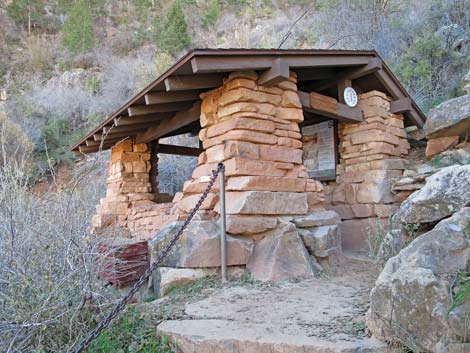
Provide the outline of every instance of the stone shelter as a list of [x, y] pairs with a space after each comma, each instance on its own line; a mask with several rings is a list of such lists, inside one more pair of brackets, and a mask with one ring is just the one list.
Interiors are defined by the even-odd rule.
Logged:
[[[409, 147], [404, 126], [414, 125], [421, 129], [427, 119], [376, 51], [215, 49], [202, 49], [189, 52], [158, 78], [78, 142], [72, 150], [85, 154], [111, 149], [106, 195], [99, 204], [93, 222], [95, 231], [111, 227], [127, 229], [130, 242], [149, 241], [151, 254], [173, 234], [195, 205], [208, 183], [207, 177], [220, 161], [224, 163], [226, 179], [226, 219], [228, 238], [228, 266], [246, 266], [259, 280], [278, 280], [299, 276], [309, 276], [320, 270], [332, 268], [341, 262], [342, 251], [365, 251], [368, 238], [386, 226], [388, 217], [397, 209], [400, 201], [391, 191], [391, 180], [402, 175]], [[219, 213], [220, 209], [218, 187], [216, 183], [180, 242], [165, 263], [166, 267], [212, 269], [220, 267]], [[180, 192], [173, 195], [161, 194], [157, 185], [159, 154], [190, 155], [198, 159], [198, 164]], [[163, 138], [187, 133], [199, 136], [200, 148], [164, 144], [159, 141]]]

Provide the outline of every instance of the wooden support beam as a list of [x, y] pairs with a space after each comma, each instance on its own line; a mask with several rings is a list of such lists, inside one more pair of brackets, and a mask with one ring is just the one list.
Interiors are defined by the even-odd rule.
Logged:
[[113, 126], [107, 126], [103, 127], [103, 134], [109, 134], [132, 132], [138, 130], [144, 130], [152, 126], [154, 126], [159, 123], [150, 121], [148, 122], [133, 125], [117, 126], [119, 127]]
[[268, 86], [272, 86], [284, 81], [289, 80], [290, 73], [289, 72], [289, 67], [286, 61], [282, 59], [278, 58], [273, 61], [271, 68], [259, 74], [258, 84]]
[[394, 114], [397, 113], [401, 113], [408, 112], [412, 110], [412, 102], [410, 98], [408, 97], [404, 97], [397, 100], [395, 100], [390, 102], [390, 112]]
[[134, 136], [147, 130], [145, 129], [140, 129], [142, 130], [126, 131], [128, 132], [110, 133], [106, 134], [100, 133], [95, 133], [93, 136], [94, 140], [96, 141], [112, 139], [121, 137], [121, 138]]
[[[398, 100], [406, 97], [404, 92], [399, 86], [392, 78], [392, 77], [383, 70], [379, 70], [374, 73], [378, 79], [387, 90], [394, 100]], [[412, 103], [412, 109], [409, 111], [407, 113], [415, 125], [422, 129], [424, 124], [423, 120], [418, 112], [418, 108]]]
[[169, 77], [164, 80], [166, 91], [179, 91], [201, 89], [205, 89], [218, 87], [223, 84], [223, 79], [224, 75], [218, 74], [204, 74], [195, 76], [191, 75], [177, 76]]
[[294, 71], [297, 73], [297, 82], [316, 80], [332, 79], [337, 73], [335, 69], [333, 68], [316, 68], [314, 69], [299, 69]]
[[362, 122], [363, 120], [362, 111], [357, 107], [353, 108], [349, 107], [342, 103], [338, 103], [336, 99], [313, 92], [309, 94], [309, 93], [299, 91], [298, 93], [302, 106], [305, 111], [329, 118], [344, 122]]
[[135, 105], [128, 108], [127, 110], [130, 117], [145, 115], [156, 113], [170, 112], [174, 112], [187, 109], [193, 104], [189, 103], [188, 104], [182, 103], [167, 103], [165, 104], [143, 105]]
[[[242, 57], [234, 55], [235, 56], [202, 56], [191, 58], [191, 64], [193, 73], [227, 72], [243, 70], [267, 70], [271, 68], [273, 57], [263, 56], [258, 56]], [[302, 55], [292, 55], [282, 58], [291, 69], [299, 68], [316, 67], [354, 66], [367, 65], [372, 57], [368, 55], [319, 55], [314, 57]]]
[[338, 82], [337, 89], [338, 87], [338, 98], [339, 102], [344, 104], [345, 103], [344, 96], [344, 90], [348, 87], [352, 87], [352, 81], [349, 79], [340, 79]]
[[117, 126], [124, 126], [137, 124], [149, 122], [157, 122], [164, 119], [168, 118], [174, 115], [174, 113], [167, 112], [167, 113], [152, 114], [132, 117], [122, 117], [122, 116], [114, 119], [114, 124]]
[[145, 101], [147, 105], [167, 103], [177, 102], [192, 101], [200, 99], [199, 95], [199, 91], [178, 91], [174, 92], [167, 92], [149, 93], [145, 95]]
[[183, 146], [173, 145], [163, 144], [159, 144], [158, 147], [158, 153], [177, 155], [190, 156], [198, 157], [203, 151], [203, 149]]
[[[125, 137], [117, 137], [119, 138], [107, 139], [106, 139], [104, 144], [108, 145], [109, 144], [114, 144], [118, 142], [122, 141], [127, 138]], [[87, 140], [86, 141], [86, 145], [89, 146], [100, 146], [102, 141], [97, 141], [89, 139]]]
[[155, 140], [173, 131], [199, 120], [200, 118], [201, 105], [199, 101], [189, 110], [176, 113], [173, 117], [163, 121], [158, 125], [152, 127], [137, 136], [137, 143], [147, 143], [153, 140]]
[[82, 153], [91, 153], [100, 151], [102, 149], [107, 149], [115, 145], [118, 142], [104, 142], [101, 146], [101, 144], [90, 146], [80, 145], [79, 148], [79, 152]]
[[323, 91], [336, 85], [339, 81], [344, 79], [353, 80], [368, 75], [377, 71], [382, 68], [382, 61], [376, 57], [369, 60], [367, 64], [356, 68], [350, 68], [344, 69], [335, 75], [333, 78], [316, 83], [312, 85], [311, 89], [317, 92]]

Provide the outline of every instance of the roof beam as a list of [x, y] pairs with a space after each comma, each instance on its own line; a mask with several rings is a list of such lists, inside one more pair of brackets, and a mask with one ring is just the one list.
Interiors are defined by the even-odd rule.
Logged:
[[412, 103], [410, 98], [409, 97], [405, 97], [390, 102], [390, 112], [394, 114], [407, 112], [411, 111], [412, 107]]
[[203, 149], [183, 146], [173, 145], [164, 144], [160, 144], [159, 143], [157, 152], [159, 153], [177, 155], [189, 156], [198, 157], [203, 151]]
[[380, 58], [375, 57], [369, 60], [366, 65], [361, 66], [356, 68], [351, 68], [345, 69], [336, 74], [334, 77], [312, 85], [312, 90], [319, 92], [323, 91], [336, 85], [338, 81], [345, 80], [353, 80], [368, 75], [377, 71], [382, 68], [382, 62]]
[[[374, 73], [378, 79], [387, 90], [394, 100], [398, 100], [406, 97], [404, 92], [398, 84], [392, 79], [391, 75], [389, 75], [382, 69]], [[420, 129], [425, 124], [418, 111], [419, 109], [412, 101], [411, 109], [407, 112], [411, 118], [411, 119]]]
[[146, 121], [148, 122], [133, 125], [117, 126], [107, 126], [103, 127], [103, 133], [106, 134], [110, 133], [112, 134], [124, 132], [128, 132], [132, 131], [145, 129], [152, 126], [156, 124], [157, 123], [150, 121]]
[[268, 86], [272, 86], [284, 81], [289, 80], [290, 75], [289, 71], [289, 67], [286, 61], [282, 59], [278, 58], [273, 61], [271, 68], [259, 74], [258, 84]]
[[[87, 147], [88, 146], [99, 146], [101, 145], [103, 141], [102, 140], [98, 141], [97, 141], [89, 139], [85, 141]], [[117, 137], [119, 138], [110, 139], [106, 139], [104, 143], [102, 144], [114, 144], [121, 141], [125, 139], [125, 137]]]
[[168, 103], [164, 104], [144, 105], [136, 105], [128, 108], [127, 110], [130, 117], [150, 114], [154, 113], [169, 112], [174, 112], [185, 109], [189, 108], [192, 104], [172, 103]]
[[126, 131], [127, 132], [111, 133], [105, 134], [101, 133], [97, 133], [93, 134], [94, 141], [98, 141], [112, 139], [120, 137], [122, 138], [127, 137], [134, 136], [145, 131], [145, 129], [140, 129], [142, 130]]
[[147, 143], [153, 140], [155, 140], [175, 130], [185, 126], [200, 119], [201, 104], [198, 101], [192, 108], [186, 111], [182, 111], [177, 113], [172, 117], [168, 119], [163, 121], [158, 125], [152, 127], [137, 136], [137, 143]]
[[335, 69], [333, 68], [323, 68], [317, 69], [319, 68], [315, 69], [302, 69], [296, 70], [297, 76], [297, 80], [298, 82], [305, 81], [317, 80], [330, 79], [336, 75], [337, 73]]
[[219, 74], [207, 74], [203, 75], [199, 75], [195, 77], [191, 75], [169, 77], [164, 80], [166, 91], [179, 91], [199, 89], [205, 89], [218, 87], [223, 84], [223, 75]]
[[167, 92], [149, 93], [145, 95], [145, 101], [147, 105], [168, 103], [199, 100], [200, 99], [199, 95], [199, 91], [177, 91], [175, 92]]
[[149, 122], [156, 122], [170, 117], [174, 115], [174, 113], [170, 112], [166, 112], [168, 113], [152, 114], [144, 115], [140, 116], [128, 117], [123, 117], [123, 116], [115, 118], [114, 121], [115, 126], [124, 126], [137, 124]]
[[[193, 73], [201, 73], [226, 72], [244, 70], [266, 70], [271, 68], [272, 62], [276, 57], [271, 56], [249, 57], [235, 56], [197, 56], [191, 59], [191, 64]], [[324, 67], [347, 66], [354, 66], [367, 65], [372, 56], [368, 55], [321, 55], [315, 56], [293, 55], [283, 58], [291, 69], [306, 67]]]
[[336, 99], [316, 93], [308, 93], [299, 91], [298, 93], [303, 109], [308, 112], [344, 122], [354, 123], [363, 121], [362, 111], [357, 107], [351, 108], [344, 104], [336, 102]]

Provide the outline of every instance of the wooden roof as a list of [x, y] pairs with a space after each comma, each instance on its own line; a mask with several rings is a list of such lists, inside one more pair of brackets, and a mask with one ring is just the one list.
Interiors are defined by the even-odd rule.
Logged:
[[[247, 70], [256, 70], [260, 75], [260, 82], [267, 85], [276, 83], [287, 78], [289, 70], [297, 72], [299, 91], [320, 93], [326, 96], [338, 98], [338, 88], [346, 82], [352, 83], [353, 87], [360, 92], [375, 90], [383, 91], [393, 98], [392, 111], [404, 113], [407, 125], [423, 126], [426, 117], [378, 54], [374, 51], [322, 50], [275, 50], [253, 49], [197, 49], [189, 52], [179, 60], [169, 69], [90, 132], [72, 147], [75, 152], [90, 153], [112, 147], [115, 143], [123, 139], [132, 137], [142, 142], [148, 142], [160, 138], [199, 130], [200, 98], [201, 93], [222, 85], [224, 78], [234, 71]], [[312, 114], [312, 110], [306, 110], [308, 114]], [[355, 115], [351, 110], [352, 121]], [[313, 110], [316, 115], [322, 114]]]

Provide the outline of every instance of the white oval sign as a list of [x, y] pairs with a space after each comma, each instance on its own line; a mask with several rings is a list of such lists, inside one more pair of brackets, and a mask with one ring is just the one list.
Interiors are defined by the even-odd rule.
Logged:
[[356, 91], [351, 87], [347, 87], [344, 89], [343, 96], [344, 100], [347, 106], [348, 105], [349, 107], [353, 107], [357, 106], [358, 102], [358, 97]]

